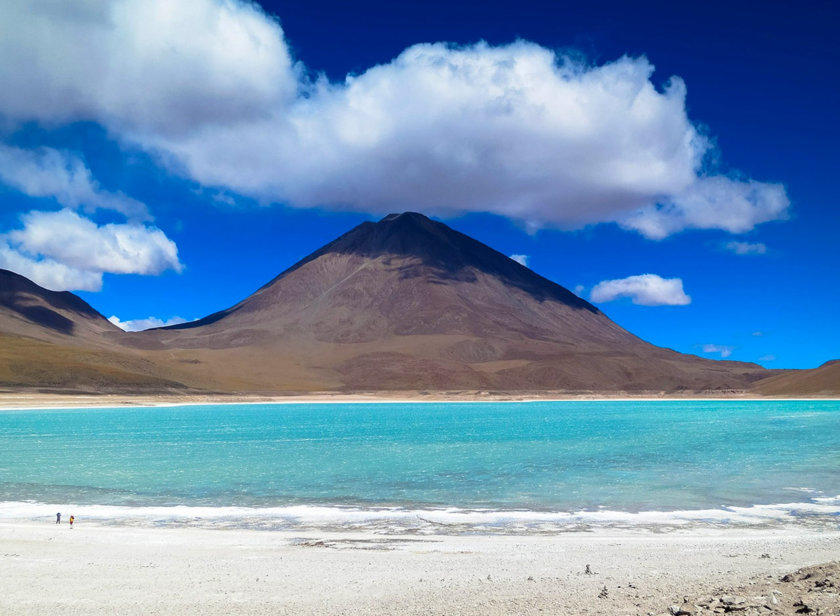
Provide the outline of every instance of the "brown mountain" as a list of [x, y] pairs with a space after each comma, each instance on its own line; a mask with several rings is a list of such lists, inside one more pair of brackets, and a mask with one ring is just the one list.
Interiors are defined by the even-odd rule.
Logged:
[[840, 396], [840, 360], [834, 360], [825, 363], [818, 368], [807, 370], [787, 370], [756, 383], [755, 392], [765, 395], [788, 396]]
[[49, 291], [16, 274], [0, 269], [0, 388], [87, 391], [169, 391], [267, 393], [312, 391], [487, 390], [514, 392], [711, 392], [752, 390], [767, 395], [837, 395], [840, 379], [834, 363], [809, 371], [767, 371], [754, 364], [709, 360], [653, 346], [623, 329], [591, 304], [483, 244], [419, 214], [407, 213], [360, 225], [299, 262], [238, 304], [192, 323], [131, 334], [120, 331], [84, 301], [70, 293]]
[[58, 339], [66, 340], [69, 344], [80, 343], [98, 343], [107, 333], [118, 334], [122, 332], [83, 300], [70, 292], [58, 292], [47, 290], [22, 276], [7, 270], [0, 269], [0, 332], [14, 332], [20, 335], [51, 341]]
[[130, 341], [139, 348], [166, 349], [196, 373], [211, 374], [224, 389], [274, 391], [286, 389], [383, 390], [520, 390], [656, 391], [744, 389], [767, 373], [758, 365], [708, 360], [653, 346], [621, 328], [588, 302], [483, 244], [419, 213], [391, 214], [377, 223], [365, 222], [299, 262], [240, 303], [195, 322], [133, 335]]
[[15, 273], [0, 269], [0, 389], [32, 388], [54, 391], [138, 391], [174, 389], [183, 391], [184, 385], [168, 377], [166, 368], [123, 346], [125, 334], [79, 297], [71, 293], [50, 291]]

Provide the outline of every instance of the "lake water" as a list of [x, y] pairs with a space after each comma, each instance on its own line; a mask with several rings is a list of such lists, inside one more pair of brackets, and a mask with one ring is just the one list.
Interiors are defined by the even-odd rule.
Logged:
[[50, 519], [57, 512], [103, 523], [265, 528], [369, 528], [407, 532], [549, 532], [625, 526], [664, 529], [689, 525], [724, 527], [797, 525], [840, 528], [840, 401], [571, 401], [563, 402], [491, 403], [217, 405], [149, 408], [0, 411], [0, 518]]

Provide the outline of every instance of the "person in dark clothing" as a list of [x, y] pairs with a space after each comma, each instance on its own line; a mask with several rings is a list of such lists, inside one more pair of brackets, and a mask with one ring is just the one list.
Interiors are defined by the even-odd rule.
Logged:
[[61, 513], [59, 512], [57, 513], [56, 514], [56, 524], [60, 524], [61, 522]]

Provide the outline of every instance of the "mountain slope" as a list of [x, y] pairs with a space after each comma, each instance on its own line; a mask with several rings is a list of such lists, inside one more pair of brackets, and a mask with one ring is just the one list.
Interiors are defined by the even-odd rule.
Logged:
[[745, 390], [770, 374], [755, 364], [713, 361], [656, 347], [621, 328], [594, 306], [485, 245], [423, 215], [408, 213], [388, 216], [376, 223], [363, 223], [291, 267], [238, 304], [193, 323], [130, 334], [120, 331], [74, 294], [51, 292], [11, 272], [0, 271], [0, 386], [101, 391], [199, 391], [261, 393], [316, 391], [487, 390], [518, 392], [664, 392]]
[[640, 341], [607, 319], [598, 309], [561, 287], [484, 245], [424, 216], [412, 213], [387, 217], [378, 223], [364, 223], [298, 263], [235, 306], [195, 322], [173, 326], [168, 330], [195, 330], [195, 336], [227, 332], [227, 345], [238, 346], [248, 338], [229, 335], [258, 326], [267, 334], [282, 332], [284, 337], [297, 336], [322, 342], [363, 343], [397, 336], [442, 334], [446, 335], [493, 336], [516, 339], [574, 342], [636, 342]]
[[417, 213], [391, 214], [377, 223], [364, 223], [297, 263], [237, 305], [195, 322], [142, 333], [133, 340], [135, 344], [202, 353], [206, 362], [224, 362], [228, 375], [255, 379], [267, 390], [284, 389], [287, 379], [324, 389], [357, 390], [361, 389], [648, 390], [743, 389], [765, 372], [758, 365], [700, 359], [655, 347], [624, 330], [591, 304], [483, 244]]
[[115, 391], [182, 390], [185, 386], [171, 376], [178, 372], [121, 345], [127, 335], [80, 298], [72, 293], [50, 291], [15, 273], [0, 269], [0, 388], [30, 388], [50, 390], [98, 392]]
[[58, 335], [68, 343], [100, 343], [108, 333], [117, 336], [122, 332], [82, 299], [69, 292], [58, 292], [47, 290], [24, 277], [8, 270], [0, 269], [0, 332], [13, 333], [49, 341], [54, 341]]
[[808, 370], [789, 370], [762, 380], [756, 384], [755, 391], [764, 395], [793, 396], [840, 396], [840, 360], [833, 360], [825, 363], [817, 368]]

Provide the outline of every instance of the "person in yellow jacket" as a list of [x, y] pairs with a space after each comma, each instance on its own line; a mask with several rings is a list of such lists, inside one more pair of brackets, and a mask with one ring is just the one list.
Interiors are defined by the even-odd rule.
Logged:
[[75, 518], [72, 514], [69, 519], [69, 523], [71, 528], [73, 527], [73, 525]]

